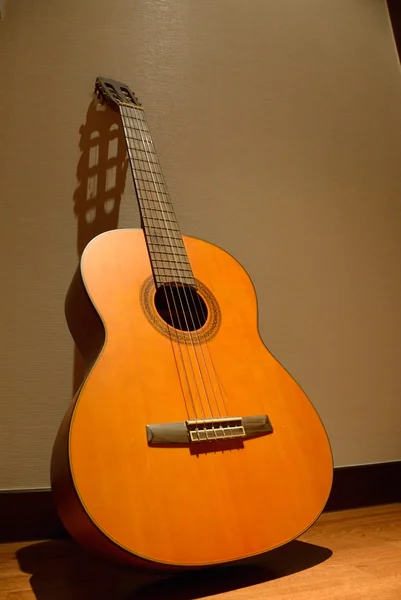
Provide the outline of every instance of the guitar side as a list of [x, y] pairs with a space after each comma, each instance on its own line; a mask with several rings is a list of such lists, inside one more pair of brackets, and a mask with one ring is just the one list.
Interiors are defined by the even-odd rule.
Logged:
[[188, 448], [150, 447], [145, 436], [148, 423], [185, 421], [186, 415], [170, 339], [156, 325], [143, 302], [144, 286], [152, 276], [142, 230], [117, 230], [95, 238], [84, 253], [74, 292], [70, 292], [66, 310], [70, 328], [89, 366], [88, 374], [60, 428], [54, 448], [52, 463], [52, 486], [60, 515], [69, 532], [82, 544], [122, 563], [174, 568], [182, 568], [229, 562], [269, 550], [295, 538], [312, 524], [323, 508], [330, 490], [332, 478], [332, 457], [326, 433], [313, 407], [300, 388], [263, 345], [258, 332], [256, 298], [252, 284], [242, 267], [229, 255], [215, 246], [193, 238], [183, 237], [195, 275], [211, 293], [218, 305], [220, 322], [202, 347], [212, 361], [231, 414], [268, 414], [273, 426], [273, 434], [245, 441], [242, 448], [193, 454]]

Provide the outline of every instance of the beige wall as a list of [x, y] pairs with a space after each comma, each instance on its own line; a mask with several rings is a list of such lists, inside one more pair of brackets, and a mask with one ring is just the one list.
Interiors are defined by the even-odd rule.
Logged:
[[[1, 259], [0, 328], [0, 489], [47, 487], [49, 459], [54, 433], [72, 395], [74, 352], [63, 314], [63, 299], [77, 261], [77, 222], [73, 204], [86, 204], [87, 145], [82, 125], [93, 131], [105, 122], [90, 105], [94, 78], [99, 74], [128, 81], [145, 105], [183, 231], [223, 246], [241, 261], [254, 279], [260, 301], [260, 330], [267, 345], [305, 389], [319, 411], [330, 435], [337, 465], [401, 459], [400, 345], [401, 335], [400, 225], [401, 221], [401, 85], [399, 68], [384, 0], [201, 0], [121, 0], [112, 3], [93, 0], [21, 0], [8, 3], [5, 20], [0, 21], [0, 243]], [[119, 226], [138, 226], [137, 214], [129, 173], [120, 208]], [[79, 246], [102, 226], [115, 226], [116, 211], [91, 224], [79, 225]], [[123, 174], [118, 187], [124, 188]]]

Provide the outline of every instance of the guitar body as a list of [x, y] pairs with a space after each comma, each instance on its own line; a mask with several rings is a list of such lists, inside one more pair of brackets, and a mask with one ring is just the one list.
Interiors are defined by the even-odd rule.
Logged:
[[[162, 568], [185, 568], [224, 563], [262, 553], [294, 539], [312, 525], [326, 504], [332, 481], [332, 457], [327, 435], [314, 408], [296, 382], [265, 347], [258, 332], [256, 295], [251, 280], [239, 263], [229, 254], [207, 242], [184, 236], [185, 248], [207, 310], [207, 322], [197, 332], [181, 331], [173, 335], [155, 308], [151, 265], [143, 230], [111, 230], [93, 239], [84, 252], [79, 272], [67, 298], [66, 313], [71, 332], [88, 365], [88, 373], [59, 430], [52, 457], [52, 486], [59, 514], [67, 529], [81, 544], [121, 563], [147, 565]], [[267, 415], [274, 431], [239, 442], [206, 441], [184, 446], [168, 444], [150, 445], [146, 426], [157, 423], [182, 423], [194, 417], [198, 399], [187, 393], [185, 378], [212, 403], [212, 409], [234, 415]], [[203, 401], [202, 410], [209, 411], [208, 400]]]

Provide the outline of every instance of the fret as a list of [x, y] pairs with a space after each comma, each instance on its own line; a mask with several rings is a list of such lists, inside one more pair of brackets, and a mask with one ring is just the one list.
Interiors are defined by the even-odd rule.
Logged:
[[155, 165], [160, 165], [157, 159], [157, 155], [153, 147], [150, 147], [142, 138], [130, 137], [126, 136], [127, 148], [128, 152], [132, 158], [140, 158], [140, 152], [142, 156], [145, 155], [142, 159], [150, 162]]
[[133, 166], [135, 167], [136, 171], [145, 174], [147, 179], [151, 179], [154, 175], [162, 178], [162, 182], [164, 182], [163, 174], [161, 171], [159, 166], [155, 163], [151, 163], [148, 161], [141, 159], [133, 159]]
[[123, 119], [123, 126], [126, 133], [128, 139], [133, 138], [142, 140], [144, 137], [144, 133], [140, 125], [140, 121], [133, 119]]
[[184, 270], [176, 269], [168, 269], [161, 267], [154, 266], [154, 271], [155, 275], [160, 276], [165, 276], [172, 277], [176, 276], [181, 277], [191, 277], [192, 273], [191, 269]]
[[[177, 221], [173, 213], [169, 213], [163, 212], [158, 209], [157, 210], [151, 209], [147, 209], [146, 206], [143, 212], [142, 219], [144, 224], [149, 227], [154, 227], [163, 228], [168, 231], [173, 227], [179, 231], [180, 229]], [[157, 215], [155, 216], [150, 215], [151, 211]]]
[[157, 155], [152, 151], [147, 151], [143, 144], [138, 142], [133, 144], [127, 144], [127, 149], [131, 159], [138, 161], [139, 160], [145, 161], [147, 165], [151, 165], [153, 169], [156, 165], [160, 170], [160, 165], [157, 159]]
[[164, 248], [179, 248], [184, 250], [185, 248], [184, 244], [180, 235], [174, 236], [170, 236], [161, 237], [160, 241], [155, 241], [152, 237], [148, 235], [147, 228], [145, 228], [145, 234], [147, 238], [149, 244], [153, 244], [155, 246], [160, 246], [160, 251], [163, 251]]
[[159, 251], [162, 252], [164, 248], [179, 248], [185, 250], [184, 242], [182, 240], [181, 236], [172, 237], [170, 238], [166, 237], [156, 242], [152, 237], [147, 234], [146, 227], [145, 229], [145, 234], [147, 238], [148, 243], [154, 246], [159, 246]]
[[154, 272], [157, 275], [163, 275], [172, 277], [174, 276], [178, 276], [181, 274], [184, 276], [189, 276], [193, 275], [191, 269], [189, 268], [184, 269], [180, 268], [176, 268], [168, 269], [159, 266], [152, 263]]
[[168, 276], [161, 275], [159, 276], [155, 275], [155, 279], [157, 283], [157, 287], [163, 284], [183, 284], [194, 287], [196, 288], [196, 284], [195, 280], [193, 276], [181, 277], [176, 277], [172, 278]]
[[123, 124], [124, 128], [127, 132], [127, 137], [133, 137], [139, 139], [145, 139], [150, 142], [152, 141], [150, 135], [149, 130], [143, 126], [143, 122], [139, 120], [135, 119], [125, 118]]
[[182, 269], [190, 268], [190, 264], [186, 255], [171, 252], [162, 256], [155, 256], [161, 254], [156, 251], [153, 255], [154, 265], [160, 265], [166, 268], [177, 269], [177, 268]]
[[148, 192], [154, 191], [158, 197], [163, 193], [165, 198], [167, 194], [165, 184], [163, 183], [137, 177], [136, 181], [138, 187], [142, 187], [143, 191]]
[[167, 223], [166, 227], [170, 223], [178, 224], [177, 220], [175, 216], [174, 212], [169, 211], [164, 208], [157, 206], [150, 206], [141, 200], [140, 203], [140, 207], [142, 210], [142, 217], [146, 224], [152, 225], [153, 224], [161, 227], [163, 223]]
[[167, 209], [173, 210], [169, 196], [167, 192], [168, 191], [158, 190], [154, 189], [148, 190], [141, 190], [144, 192], [146, 191], [148, 198], [145, 198], [146, 201], [152, 202], [158, 205], [162, 206]]
[[149, 131], [140, 126], [140, 122], [133, 120], [127, 121], [125, 118], [123, 121], [123, 126], [126, 133], [128, 139], [132, 139], [131, 138], [145, 141], [153, 146], [153, 142], [151, 137]]
[[149, 219], [149, 217], [145, 215], [143, 218], [144, 223], [149, 227], [163, 228], [165, 230], [170, 231], [174, 230], [175, 231], [180, 232], [180, 230], [177, 221], [164, 218], [153, 218]]
[[173, 224], [174, 226], [174, 230], [178, 231], [179, 232], [180, 231], [176, 220], [172, 220], [164, 218], [151, 218], [150, 220], [148, 216], [144, 216], [143, 219], [144, 223], [150, 227], [157, 227], [161, 228], [163, 227], [168, 229], [166, 230], [173, 230]]
[[[174, 272], [185, 270], [187, 272], [192, 272], [192, 270], [189, 262], [185, 263], [185, 264], [177, 262], [175, 263], [170, 261], [167, 263], [163, 263], [168, 266], [158, 268], [171, 268], [173, 273]], [[160, 261], [155, 261], [153, 255], [152, 256], [152, 265], [155, 269], [159, 264], [160, 266]]]
[[157, 260], [156, 261], [153, 256], [153, 264], [154, 268], [169, 269], [174, 272], [180, 271], [191, 272], [191, 268], [189, 262], [188, 262], [171, 261], [166, 262]]
[[188, 257], [180, 254], [174, 254], [170, 252], [161, 252], [155, 251], [153, 256], [155, 263], [159, 262], [163, 264], [176, 264], [180, 266], [189, 265]]
[[174, 281], [167, 277], [161, 276], [163, 277], [157, 278], [157, 284], [159, 285], [173, 283], [179, 283], [188, 285], [192, 286], [196, 288], [196, 283], [193, 277], [184, 277], [186, 278], [181, 277], [174, 279]]
[[149, 148], [144, 143], [140, 137], [139, 139], [133, 138], [127, 138], [127, 148], [128, 152], [132, 158], [141, 158], [152, 163], [152, 164], [159, 165], [157, 158], [157, 154], [153, 150]]
[[[180, 253], [174, 251], [167, 253], [159, 253], [157, 250], [154, 255], [154, 260], [155, 264], [159, 264], [168, 268], [190, 268], [190, 264], [187, 256]], [[161, 257], [157, 255], [162, 254]]]
[[184, 278], [194, 280], [192, 272], [181, 273], [179, 272], [166, 273], [158, 271], [154, 269], [153, 272], [157, 280], [164, 278], [165, 280], [170, 282], [183, 280]]
[[162, 271], [166, 273], [184, 273], [189, 274], [187, 273], [193, 274], [189, 263], [183, 264], [177, 262], [176, 264], [168, 263], [168, 265], [161, 263], [157, 261], [153, 261], [153, 266], [155, 270]]
[[129, 127], [125, 123], [124, 128], [128, 142], [129, 141], [133, 140], [135, 145], [136, 142], [140, 142], [145, 147], [151, 146], [153, 148], [152, 152], [154, 153], [154, 145], [152, 140], [148, 132], [138, 127]]
[[147, 231], [146, 236], [148, 242], [158, 246], [165, 245], [172, 248], [181, 247], [179, 248], [184, 248], [184, 245], [180, 246], [174, 245], [180, 242], [180, 235], [176, 234], [177, 235], [166, 235], [154, 233]]
[[[163, 189], [160, 186], [158, 190], [154, 185], [151, 190], [147, 190], [148, 194], [147, 201], [157, 202], [161, 202], [166, 204], [166, 208], [168, 207], [171, 211], [173, 209], [170, 198], [165, 185], [164, 184]], [[140, 180], [136, 180], [137, 183], [140, 183]]]
[[152, 231], [154, 233], [158, 235], [163, 235], [166, 237], [171, 237], [169, 236], [176, 233], [180, 235], [180, 230], [177, 222], [171, 222], [167, 223], [162, 217], [158, 220], [162, 223], [160, 224], [155, 223], [154, 220], [148, 221], [145, 215], [144, 220], [144, 224], [146, 225], [148, 232]]
[[132, 158], [136, 159], [140, 159], [148, 161], [152, 164], [159, 166], [156, 153], [151, 149], [147, 146], [145, 146], [142, 140], [133, 140], [131, 144], [131, 138], [127, 138], [127, 148], [129, 153]]
[[134, 166], [137, 173], [138, 178], [142, 181], [147, 181], [151, 183], [155, 182], [162, 185], [165, 185], [164, 178], [162, 173], [156, 169], [152, 169], [146, 168], [145, 161], [134, 161]]
[[153, 143], [152, 139], [148, 131], [146, 131], [137, 126], [133, 123], [131, 127], [126, 124], [123, 124], [127, 139], [127, 144], [131, 140], [139, 141], [147, 148], [152, 146], [152, 152], [156, 155], [155, 147]]
[[[180, 237], [179, 232], [168, 234], [154, 232], [147, 230], [146, 233], [147, 241], [155, 245], [161, 245], [165, 243], [170, 247], [175, 248], [174, 242], [179, 243]], [[183, 245], [179, 247], [184, 247]]]
[[147, 198], [145, 198], [146, 201], [151, 202], [158, 205], [161, 203], [163, 207], [170, 210], [174, 212], [169, 196], [166, 190], [158, 190], [154, 189], [147, 191]]
[[131, 152], [141, 152], [146, 155], [147, 158], [151, 159], [157, 163], [157, 155], [154, 148], [150, 148], [146, 141], [140, 136], [132, 136], [126, 135], [127, 145], [128, 150], [131, 150]]
[[147, 126], [146, 122], [139, 119], [133, 118], [124, 119], [124, 126], [128, 131], [131, 134], [142, 137], [147, 141], [153, 144], [149, 130]]
[[175, 227], [169, 227], [165, 226], [159, 227], [156, 225], [147, 225], [146, 223], [147, 227], [148, 234], [155, 235], [169, 239], [175, 235], [179, 234], [178, 235], [180, 238], [180, 231], [178, 225]]
[[168, 244], [169, 245], [160, 244], [156, 244], [148, 239], [146, 240], [152, 256], [157, 252], [163, 252], [163, 251], [173, 257], [173, 261], [175, 256], [187, 257], [186, 251], [184, 246], [181, 247]]
[[164, 278], [168, 281], [173, 281], [181, 279], [194, 279], [191, 271], [185, 272], [186, 273], [181, 272], [165, 273], [158, 272], [154, 268], [154, 273], [156, 277], [160, 278]]
[[148, 131], [146, 122], [139, 113], [128, 115], [123, 115], [125, 116], [124, 120], [125, 122], [128, 126], [132, 126], [136, 128], [144, 128]]
[[143, 119], [143, 115], [141, 115], [138, 110], [137, 112], [129, 114], [127, 113], [123, 114], [123, 123], [125, 127], [128, 127], [134, 129], [144, 128], [145, 127], [147, 131], [148, 129], [146, 123], [147, 122]]
[[143, 171], [146, 175], [150, 174], [154, 175], [156, 174], [163, 177], [163, 174], [158, 164], [152, 161], [142, 158], [131, 156], [131, 161], [133, 162], [133, 166], [138, 170]]
[[169, 245], [169, 250], [155, 250], [153, 254], [154, 260], [162, 262], [165, 264], [172, 263], [185, 264], [189, 264], [188, 258], [186, 254], [178, 253], [175, 252], [175, 248], [173, 252]]
[[162, 225], [155, 224], [151, 222], [144, 216], [143, 222], [146, 227], [148, 232], [157, 235], [163, 235], [168, 238], [172, 237], [176, 237], [180, 238], [181, 234], [180, 229], [176, 221], [163, 221]]
[[[168, 261], [168, 263], [164, 263], [164, 264], [169, 265], [174, 265], [174, 269], [176, 270], [180, 270], [186, 268], [190, 269], [190, 264], [189, 262], [185, 263], [181, 263], [177, 261], [176, 263], [173, 261]], [[156, 264], [160, 264], [160, 262], [155, 260], [153, 254], [152, 255], [152, 265], [155, 266]], [[178, 257], [178, 256], [175, 252], [175, 256]], [[173, 256], [173, 254], [170, 255]]]
[[[185, 247], [183, 242], [181, 236], [169, 237], [163, 238], [163, 241], [157, 242], [153, 241], [150, 236], [147, 236], [148, 243], [156, 246], [156, 245], [160, 247], [160, 251], [163, 252], [164, 248], [177, 248], [185, 250]], [[145, 227], [145, 234], [147, 235], [147, 231]]]
[[165, 277], [170, 279], [170, 281], [176, 279], [180, 277], [193, 277], [193, 274], [191, 270], [181, 271], [178, 269], [171, 271], [165, 271], [162, 269], [155, 267], [153, 267], [153, 272], [156, 277]]
[[164, 193], [165, 197], [167, 197], [167, 188], [163, 177], [161, 173], [147, 171], [141, 168], [134, 163], [133, 166], [136, 176], [136, 181], [145, 185], [152, 185], [151, 190], [157, 193]]
[[167, 188], [165, 182], [164, 177], [162, 173], [156, 170], [150, 170], [145, 168], [139, 164], [134, 161], [133, 166], [136, 173], [136, 177], [138, 182], [150, 183], [155, 186], [157, 192], [159, 188], [167, 195]]
[[[154, 186], [151, 190], [142, 190], [147, 192], [147, 197], [144, 199], [147, 201], [159, 205], [161, 202], [167, 210], [168, 207], [169, 210], [174, 212], [169, 195], [165, 186], [164, 185], [164, 189], [158, 189]], [[136, 180], [136, 184], [141, 182]], [[139, 185], [136, 186], [139, 188]]]
[[[162, 174], [154, 171], [149, 171], [142, 168], [134, 164], [133, 166], [136, 174], [136, 179], [138, 183], [142, 183], [145, 185], [151, 185], [151, 189], [156, 195], [162, 193], [164, 194], [164, 198], [167, 199], [168, 195], [167, 188]], [[168, 200], [169, 204], [171, 202]]]
[[121, 111], [124, 115], [126, 114], [130, 115], [131, 114], [136, 113], [138, 114], [140, 118], [144, 118], [144, 114], [143, 116], [142, 111], [143, 113], [142, 109], [140, 109], [132, 105], [133, 106], [128, 106], [124, 105], [121, 107]]
[[[128, 151], [130, 155], [133, 159], [146, 161], [148, 163], [160, 167], [156, 154], [152, 152], [146, 152], [143, 147], [139, 149], [134, 147], [130, 147], [128, 143], [127, 145]], [[154, 156], [155, 160], [151, 160]]]
[[161, 201], [150, 199], [152, 198], [144, 198], [144, 190], [138, 190], [139, 199], [139, 203], [144, 215], [150, 218], [156, 218], [164, 219], [164, 217], [172, 219], [176, 221], [175, 214], [168, 205]]
[[128, 127], [132, 127], [136, 129], [140, 128], [146, 130], [144, 131], [149, 131], [148, 127], [146, 122], [138, 112], [134, 115], [124, 115], [124, 122]]
[[[146, 195], [146, 190], [140, 189], [137, 188], [139, 197], [139, 201], [140, 205], [144, 212], [151, 217], [157, 216], [160, 218], [167, 216], [171, 218], [173, 216], [176, 221], [175, 214], [171, 207], [171, 204], [167, 204], [165, 200], [163, 200], [161, 195], [158, 197], [156, 193], [150, 192]], [[151, 197], [144, 197], [149, 196]]]
[[168, 262], [170, 263], [164, 263], [168, 266], [164, 266], [160, 267], [160, 263], [153, 258], [152, 260], [152, 264], [153, 268], [170, 269], [172, 273], [180, 272], [184, 271], [187, 273], [192, 273], [192, 270], [190, 265], [188, 261], [186, 264], [178, 263], [180, 262], [174, 263], [170, 261]]
[[144, 189], [148, 187], [147, 191], [153, 191], [157, 194], [164, 193], [166, 196], [167, 190], [166, 186], [163, 180], [160, 180], [160, 175], [158, 179], [157, 175], [153, 178], [143, 177], [137, 173], [137, 183], [143, 185]]
[[147, 205], [144, 202], [142, 198], [140, 201], [141, 207], [143, 210], [143, 218], [150, 221], [159, 220], [165, 221], [164, 220], [171, 221], [176, 223], [175, 213], [172, 211], [165, 208], [155, 207]]
[[[147, 219], [150, 223], [154, 223], [162, 226], [165, 223], [172, 222], [177, 224], [177, 220], [173, 211], [167, 209], [167, 207], [161, 208], [158, 206], [149, 206], [149, 202], [148, 205], [144, 205], [144, 208], [146, 212], [143, 216], [146, 221]], [[145, 203], [146, 204], [146, 199]]]

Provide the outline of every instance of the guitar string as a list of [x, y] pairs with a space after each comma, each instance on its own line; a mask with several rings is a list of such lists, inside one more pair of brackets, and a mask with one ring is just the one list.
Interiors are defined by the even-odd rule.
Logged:
[[[208, 378], [210, 387], [212, 391], [215, 406], [217, 411], [218, 417], [222, 417], [222, 413], [228, 416], [228, 413], [225, 401], [211, 354], [207, 339], [204, 344], [200, 344], [199, 336], [196, 329], [195, 329], [198, 339], [198, 343], [201, 348], [203, 361]], [[189, 292], [191, 296], [195, 310], [197, 321], [199, 324], [201, 321], [198, 309], [198, 305], [202, 314], [202, 322], [205, 323], [207, 316], [205, 312], [203, 304], [201, 303], [195, 290], [190, 286]], [[214, 375], [217, 382], [217, 386], [223, 403], [223, 410], [221, 410], [216, 395], [209, 369], [207, 365], [207, 362], [203, 353], [203, 345], [205, 346]], [[165, 188], [167, 191], [167, 187], [164, 175], [161, 169], [160, 177], [161, 176]], [[193, 326], [194, 322], [192, 312], [190, 311]], [[188, 299], [186, 295], [187, 304], [189, 309]], [[145, 123], [147, 125], [146, 120]]]
[[[167, 327], [175, 361], [181, 388], [188, 418], [190, 418], [190, 412], [186, 400], [180, 372], [174, 347], [172, 337], [172, 328], [176, 336], [178, 346], [187, 388], [196, 420], [198, 419], [195, 402], [194, 401], [183, 356], [181, 346], [178, 341], [178, 336], [177, 331], [173, 328]], [[149, 209], [145, 204], [145, 199], [148, 204], [149, 199], [145, 198], [142, 192], [146, 192], [146, 190], [141, 190], [136, 184], [139, 179], [139, 174], [135, 164], [134, 157], [131, 156], [131, 151], [135, 149], [130, 147], [129, 142], [132, 139], [129, 135], [124, 117], [128, 116], [123, 112], [126, 108], [122, 107], [120, 109], [120, 114], [125, 133], [127, 148], [131, 166], [134, 176], [134, 181], [138, 199], [143, 208], [143, 212], [145, 215], [145, 209]], [[165, 297], [171, 322], [173, 322], [172, 312], [169, 300], [165, 289]]]
[[[213, 372], [221, 398], [223, 406], [223, 410], [221, 411], [217, 400], [212, 381], [209, 370], [207, 367], [205, 358], [202, 351], [203, 360], [208, 377], [210, 386], [211, 387], [215, 403], [218, 415], [220, 418], [222, 415], [222, 411], [225, 416], [228, 416], [228, 412], [226, 403], [219, 379], [216, 371], [214, 363], [209, 346], [209, 344], [206, 339], [205, 345], [206, 349]], [[207, 315], [205, 313], [203, 304], [198, 300], [198, 296], [195, 291], [195, 296], [196, 300], [194, 300], [194, 290], [190, 286], [190, 290], [191, 296], [193, 301], [198, 322], [200, 324], [199, 312], [198, 314], [197, 306], [199, 305], [202, 315], [203, 323], [205, 323]], [[165, 180], [164, 174], [165, 173], [161, 172], [161, 176], [163, 180], [166, 191], [167, 187]], [[220, 429], [224, 429], [221, 426]], [[224, 436], [224, 430], [223, 433]]]
[[[143, 219], [145, 219], [145, 209], [150, 210], [148, 205], [147, 207], [144, 202], [149, 203], [150, 199], [146, 197], [148, 195], [146, 189], [141, 190], [135, 183], [140, 181], [139, 171], [136, 167], [134, 157], [131, 156], [131, 151], [135, 150], [135, 148], [131, 148], [128, 143], [129, 140], [134, 140], [128, 135], [127, 127], [123, 118], [122, 120], [126, 135], [128, 151], [133, 172], [136, 173], [136, 180], [134, 176], [134, 181], [139, 200], [143, 207]], [[194, 410], [196, 420], [198, 419], [195, 405], [192, 394], [187, 372], [185, 367], [185, 363], [180, 344], [178, 342], [178, 335], [176, 330], [174, 330], [176, 337], [178, 347], [180, 351], [180, 355], [184, 373], [190, 398], [193, 410]], [[167, 327], [175, 361], [182, 391], [183, 389], [181, 377], [173, 344], [171, 328]], [[165, 289], [164, 288], [166, 302], [171, 322], [173, 322], [172, 311], [169, 299]], [[190, 412], [187, 405], [184, 392], [183, 393], [183, 397], [189, 419], [190, 417]], [[123, 113], [123, 116], [129, 117], [130, 116]]]
[[[142, 122], [144, 129], [139, 125], [140, 134], [143, 142], [149, 168], [159, 201], [160, 208], [161, 208], [166, 229], [168, 234], [170, 245], [172, 249], [175, 264], [178, 277], [180, 277], [179, 269], [171, 240], [170, 228], [165, 217], [164, 210], [160, 199], [161, 185], [164, 183], [165, 193], [167, 196], [167, 188], [165, 182], [156, 181], [155, 176], [156, 174], [153, 170], [152, 163], [149, 159], [150, 149], [145, 145], [154, 146], [147, 127], [147, 123], [144, 117]], [[186, 327], [191, 341], [191, 345], [194, 353], [205, 396], [210, 410], [211, 418], [213, 418], [213, 412], [204, 380], [197, 353], [193, 341], [191, 332], [189, 328], [184, 306], [183, 307], [182, 296], [178, 293], [185, 321]], [[196, 337], [201, 350], [201, 353], [207, 374], [211, 383], [210, 376], [204, 356], [202, 346], [200, 343], [199, 337], [194, 318], [188, 298], [185, 283], [182, 287], [189, 314], [191, 318]], [[135, 119], [138, 124], [140, 121], [134, 108]], [[200, 323], [199, 315], [195, 306], [195, 310], [197, 314], [198, 323]], [[163, 179], [163, 175], [160, 168], [160, 173], [156, 173]], [[176, 289], [179, 290], [177, 282], [175, 283]], [[147, 138], [144, 140], [143, 132]], [[212, 386], [213, 395], [214, 390]], [[215, 436], [217, 437], [216, 431]]]
[[[209, 371], [207, 368], [205, 359], [203, 357], [206, 370], [208, 375], [209, 381], [210, 386], [213, 392], [214, 399], [219, 418], [222, 416], [222, 411], [225, 416], [228, 416], [228, 412], [226, 403], [219, 379], [214, 364], [208, 342], [206, 340], [205, 345], [209, 360], [213, 370], [214, 376], [216, 380], [218, 389], [219, 390], [223, 406], [223, 410], [221, 411], [215, 394]], [[198, 312], [197, 307], [199, 305], [202, 316], [203, 323], [205, 323], [207, 316], [205, 312], [203, 304], [198, 300], [198, 296], [196, 292], [194, 297], [194, 290], [190, 286], [190, 291], [191, 295], [195, 308], [198, 323], [201, 323]], [[167, 187], [164, 175], [162, 169], [160, 174], [163, 180], [164, 186], [167, 191]]]
[[[228, 415], [227, 408], [220, 382], [216, 372], [215, 366], [211, 356], [210, 350], [208, 344], [206, 344], [206, 349], [208, 353], [210, 362], [211, 363], [214, 375], [217, 382], [217, 386], [220, 393], [226, 416]], [[214, 390], [209, 371], [207, 370], [208, 375], [210, 384], [212, 389], [219, 416], [221, 416], [221, 414]], [[203, 306], [199, 301], [199, 305], [202, 312], [202, 317], [205, 322], [206, 318]], [[199, 317], [197, 310], [197, 306], [194, 302], [195, 308], [197, 314], [198, 322], [200, 322]], [[222, 427], [219, 428], [222, 429], [223, 436], [225, 435]], [[162, 178], [164, 179], [163, 173], [161, 173]], [[170, 310], [170, 319], [172, 319], [171, 314]], [[206, 362], [204, 358], [205, 367], [206, 366]], [[165, 185], [166, 191], [168, 187]]]
[[[203, 346], [200, 342], [198, 331], [195, 325], [193, 313], [189, 304], [186, 288], [184, 286], [184, 294], [189, 313], [191, 318], [198, 344], [200, 348], [204, 367], [208, 377], [210, 387], [213, 395], [214, 401], [219, 417], [221, 417], [221, 411], [217, 399], [209, 369], [203, 350]], [[203, 306], [199, 300], [197, 292], [189, 286], [191, 296], [195, 309], [196, 316], [198, 325], [201, 322], [198, 310], [198, 305], [200, 306], [202, 313], [203, 321], [206, 322], [206, 317]], [[220, 384], [218, 380], [208, 344], [206, 340], [206, 348], [208, 352], [210, 362], [212, 365], [219, 389], [221, 390]], [[143, 131], [149, 136], [150, 140], [146, 140], [149, 145], [154, 145], [148, 130], [145, 116], [142, 111], [144, 119], [142, 121], [145, 127]], [[162, 181], [156, 181], [160, 187], [163, 184], [167, 193], [167, 187], [162, 169], [159, 173], [156, 174], [161, 176]], [[213, 411], [208, 396], [207, 398], [212, 417], [213, 419]], [[151, 163], [148, 158], [148, 162], [152, 173], [152, 179], [156, 185], [153, 175]], [[177, 271], [179, 271], [176, 260], [175, 260]], [[221, 392], [224, 406], [225, 405], [224, 398]], [[167, 229], [169, 227], [164, 218]], [[207, 394], [205, 386], [204, 386], [206, 395]], [[138, 117], [136, 121], [140, 121]], [[148, 157], [147, 150], [146, 153]], [[169, 229], [168, 232], [170, 234]]]
[[[195, 383], [195, 387], [199, 405], [202, 415], [203, 421], [206, 417], [201, 397], [189, 351], [187, 344], [184, 344], [187, 353], [189, 365], [192, 372], [192, 377]], [[141, 129], [142, 128], [133, 126], [134, 120], [127, 109], [123, 109], [125, 117], [127, 118], [132, 130], [139, 130], [142, 144], [143, 151], [148, 159], [149, 168], [150, 166], [150, 162], [148, 157], [149, 153], [146, 149]], [[186, 372], [185, 360], [183, 354], [181, 344], [179, 341], [178, 334], [174, 327], [174, 321], [172, 317], [171, 310], [169, 310], [172, 327], [175, 331], [176, 335], [177, 345], [181, 354], [184, 371]], [[182, 330], [184, 329], [182, 325], [174, 294], [174, 293], [171, 294], [176, 314], [178, 318], [179, 326]], [[152, 177], [156, 196], [163, 214], [163, 220], [166, 221], [159, 194], [155, 184], [154, 177]], [[163, 286], [166, 301], [170, 307], [167, 291], [167, 286]], [[195, 402], [193, 402], [195, 420], [199, 421], [195, 405]], [[172, 253], [174, 252], [169, 233], [168, 231], [168, 237]], [[188, 378], [188, 387], [192, 396], [190, 383]], [[186, 321], [185, 312], [181, 303], [181, 307]], [[142, 178], [138, 177], [138, 182], [140, 182]], [[181, 300], [179, 293], [177, 297]], [[139, 121], [136, 117], [134, 121]], [[188, 324], [186, 324], [188, 330]]]
[[[171, 240], [170, 233], [167, 224], [165, 214], [161, 200], [158, 188], [149, 157], [150, 150], [149, 152], [147, 148], [140, 124], [139, 126], [143, 143], [144, 151], [152, 177], [154, 187], [156, 195], [159, 201], [159, 205], [162, 213], [165, 229], [167, 232], [171, 250], [174, 261], [176, 264], [176, 270], [179, 271], [176, 259], [174, 253], [174, 246]], [[201, 395], [195, 374], [188, 346], [186, 346], [191, 369], [194, 380], [203, 417], [205, 419], [206, 415], [203, 406]], [[176, 283], [175, 287], [177, 291], [177, 298], [181, 306], [182, 312], [182, 316], [184, 317], [186, 329], [189, 332], [188, 322], [182, 300], [181, 290]], [[180, 314], [176, 308], [176, 312], [180, 329], [184, 330], [183, 324], [181, 323]], [[202, 374], [198, 364], [197, 363], [198, 369], [201, 380], [204, 388], [204, 383], [202, 380]], [[193, 348], [192, 335], [189, 333], [190, 340]], [[160, 231], [160, 222], [157, 227]], [[167, 284], [173, 284], [170, 280]], [[196, 352], [194, 351], [196, 360], [197, 359]], [[206, 429], [206, 425], [204, 422], [204, 429]], [[174, 291], [172, 294], [174, 300]], [[174, 277], [174, 272], [171, 276]]]
[[[218, 389], [219, 390], [223, 406], [223, 413], [225, 417], [228, 417], [227, 405], [224, 397], [223, 392], [220, 381], [215, 368], [208, 342], [206, 341], [205, 345], [213, 371], [214, 376], [216, 380]], [[202, 314], [203, 321], [206, 321], [206, 317], [202, 303], [199, 303]], [[219, 411], [219, 417], [221, 417], [221, 413]]]
[[[160, 191], [157, 187], [149, 156], [149, 150], [147, 149], [141, 127], [134, 108], [134, 120], [137, 124], [137, 129], [139, 130], [144, 151], [150, 171], [155, 191], [163, 217], [163, 219], [167, 233], [173, 258], [176, 265], [176, 270], [179, 271], [169, 230], [160, 196]], [[202, 414], [204, 419], [206, 417], [193, 366], [188, 346], [186, 343], [185, 345], [195, 383]], [[189, 332], [189, 328], [181, 295], [177, 284], [175, 284], [177, 291], [177, 295], [182, 311], [184, 318], [187, 331]], [[199, 364], [193, 342], [190, 332], [189, 335], [192, 347], [197, 363], [199, 373], [205, 392], [205, 388]], [[174, 293], [172, 295], [180, 328], [183, 330], [181, 321], [175, 300]], [[146, 125], [146, 121], [142, 122]], [[166, 286], [163, 287], [166, 291]]]

